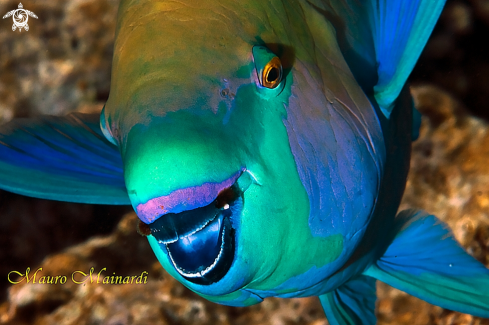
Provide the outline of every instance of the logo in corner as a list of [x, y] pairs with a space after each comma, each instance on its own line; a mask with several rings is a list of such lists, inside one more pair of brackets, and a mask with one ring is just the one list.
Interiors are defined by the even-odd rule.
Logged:
[[10, 11], [6, 14], [3, 17], [3, 19], [7, 18], [11, 16], [13, 17], [13, 21], [12, 30], [14, 31], [18, 28], [20, 33], [22, 29], [23, 28], [27, 31], [30, 29], [27, 23], [28, 21], [28, 16], [30, 16], [37, 19], [38, 17], [37, 15], [32, 12], [28, 10], [23, 9], [23, 5], [19, 2], [18, 9]]

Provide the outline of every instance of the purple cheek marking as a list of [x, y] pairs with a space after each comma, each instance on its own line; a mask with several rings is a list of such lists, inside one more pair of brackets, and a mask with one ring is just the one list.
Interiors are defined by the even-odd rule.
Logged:
[[221, 183], [205, 183], [199, 186], [176, 190], [168, 195], [154, 198], [145, 203], [139, 204], [135, 209], [140, 220], [147, 224], [151, 223], [156, 220], [159, 216], [169, 213], [179, 213], [183, 211], [191, 210], [200, 207], [205, 206], [213, 202], [217, 197], [219, 192], [233, 185], [245, 169], [243, 169]]

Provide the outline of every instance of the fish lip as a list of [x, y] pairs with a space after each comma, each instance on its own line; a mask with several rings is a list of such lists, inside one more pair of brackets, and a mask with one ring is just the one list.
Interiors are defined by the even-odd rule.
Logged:
[[212, 182], [205, 183], [201, 185], [176, 190], [169, 194], [151, 199], [146, 202], [135, 205], [135, 209], [138, 216], [141, 221], [147, 224], [151, 224], [159, 218], [170, 213], [178, 213], [194, 209], [205, 206], [213, 202], [218, 195], [220, 191], [230, 187], [240, 178], [244, 175], [250, 175], [246, 168], [242, 167], [230, 177], [221, 182], [216, 183]]
[[[228, 272], [235, 258], [236, 244], [236, 231], [233, 225], [240, 216], [244, 201], [244, 194], [252, 182], [252, 177], [247, 172], [241, 172], [241, 174], [229, 188], [225, 189], [208, 205], [194, 209], [181, 212], [162, 215], [149, 225], [151, 232], [162, 248], [166, 249], [170, 261], [177, 272], [188, 281], [196, 284], [207, 285], [217, 282]], [[193, 256], [185, 250], [186, 245], [193, 246], [185, 242], [192, 242], [192, 238], [206, 243], [203, 247], [210, 247], [209, 251], [217, 253], [213, 255], [207, 255], [207, 259], [199, 259], [202, 263], [195, 267], [185, 268], [185, 259], [195, 259], [197, 255]], [[223, 192], [228, 190], [235, 194], [226, 202], [227, 207], [217, 207], [216, 204], [221, 204]], [[219, 229], [216, 233], [216, 223], [220, 224]], [[206, 246], [208, 240], [212, 242], [211, 246]], [[196, 246], [197, 251], [201, 246]], [[219, 252], [215, 249], [219, 246]], [[177, 253], [175, 257], [173, 251]]]
[[168, 244], [173, 243], [180, 239], [188, 237], [205, 228], [221, 213], [222, 209], [215, 207], [216, 202], [220, 196], [225, 190], [232, 189], [236, 195], [242, 197], [251, 184], [252, 180], [250, 174], [242, 171], [231, 186], [220, 191], [209, 204], [199, 207], [177, 213], [172, 213], [162, 214], [151, 223], [148, 224], [152, 235], [157, 239], [160, 244]]

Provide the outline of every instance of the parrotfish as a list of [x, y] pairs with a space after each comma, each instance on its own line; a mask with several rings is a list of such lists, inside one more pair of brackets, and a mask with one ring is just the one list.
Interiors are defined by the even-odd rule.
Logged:
[[0, 188], [19, 194], [55, 200], [112, 205], [131, 204], [140, 219], [138, 230], [146, 236], [161, 266], [189, 289], [211, 301], [232, 306], [249, 306], [269, 297], [319, 297], [330, 324], [375, 324], [376, 279], [440, 307], [489, 318], [489, 269], [465, 252], [454, 238], [449, 228], [433, 215], [419, 210], [397, 211], [405, 187], [411, 147], [420, 119], [416, 111], [406, 82], [443, 8], [444, 0], [225, 0], [191, 1], [122, 0], [118, 14], [110, 95], [101, 113], [16, 119], [0, 127]]

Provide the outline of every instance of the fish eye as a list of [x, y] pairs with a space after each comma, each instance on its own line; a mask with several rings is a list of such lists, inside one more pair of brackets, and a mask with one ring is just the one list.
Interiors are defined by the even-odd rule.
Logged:
[[268, 62], [263, 71], [261, 80], [262, 86], [272, 89], [278, 86], [281, 81], [282, 77], [282, 66], [279, 57], [274, 57]]
[[263, 46], [253, 46], [253, 57], [256, 71], [259, 83], [259, 86], [270, 89], [274, 89], [278, 87], [282, 80], [283, 71], [282, 66], [281, 60], [273, 53], [267, 48]]

